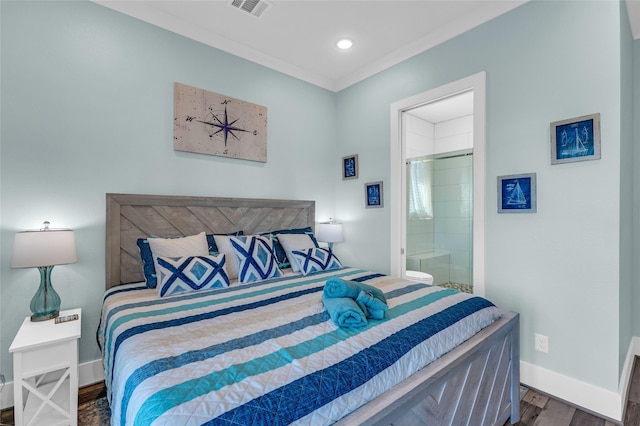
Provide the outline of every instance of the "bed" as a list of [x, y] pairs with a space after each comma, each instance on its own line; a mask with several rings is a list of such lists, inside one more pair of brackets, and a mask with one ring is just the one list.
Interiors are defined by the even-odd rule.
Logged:
[[[451, 290], [341, 265], [323, 270], [291, 272], [285, 267], [281, 276], [220, 288], [160, 296], [157, 288], [150, 289], [145, 281], [144, 264], [140, 254], [140, 241], [156, 236], [177, 238], [199, 234], [222, 234], [268, 235], [275, 230], [314, 229], [316, 205], [313, 201], [107, 194], [106, 287], [98, 336], [101, 347], [112, 424], [234, 424], [340, 424], [502, 425], [519, 421], [519, 326], [517, 313], [500, 311], [485, 299]], [[369, 319], [366, 326], [355, 328], [337, 327], [322, 303], [323, 286], [331, 279], [366, 284], [380, 289], [387, 296], [388, 310], [383, 320]], [[158, 278], [158, 288], [165, 279]]]

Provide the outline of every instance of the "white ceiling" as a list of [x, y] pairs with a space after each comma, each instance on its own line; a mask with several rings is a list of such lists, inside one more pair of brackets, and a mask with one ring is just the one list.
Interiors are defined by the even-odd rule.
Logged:
[[[468, 30], [525, 3], [527, 0], [298, 0], [265, 0], [272, 5], [258, 18], [231, 6], [231, 0], [93, 0], [99, 4], [292, 76], [332, 91], [338, 91]], [[634, 32], [637, 39], [640, 35], [640, 0], [627, 0], [630, 15], [637, 15]], [[350, 37], [354, 42], [353, 48], [345, 52], [334, 46], [340, 37]]]
[[[351, 0], [267, 0], [271, 5], [261, 17], [257, 18], [231, 6], [228, 0], [191, 1], [123, 0], [96, 0], [97, 3], [142, 20], [330, 90], [338, 91], [523, 4], [525, 0], [466, 0], [462, 1], [432, 0], [377, 0], [373, 1]], [[353, 39], [355, 45], [347, 52], [341, 51], [334, 45], [338, 39], [345, 36]]]
[[407, 113], [429, 122], [435, 124], [473, 114], [473, 91], [469, 91], [463, 93], [448, 97], [444, 99], [424, 105], [414, 109], [407, 111]]

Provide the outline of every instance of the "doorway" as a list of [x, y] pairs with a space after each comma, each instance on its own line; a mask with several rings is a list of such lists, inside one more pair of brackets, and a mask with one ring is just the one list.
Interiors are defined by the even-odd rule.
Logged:
[[[435, 283], [440, 285], [443, 281], [459, 283], [467, 272], [469, 278], [464, 283], [472, 286], [474, 294], [484, 295], [484, 233], [485, 185], [485, 73], [482, 72], [392, 104], [391, 113], [391, 275], [406, 277], [407, 265], [413, 270], [417, 267], [424, 271], [416, 262], [423, 256], [427, 265], [431, 262], [442, 269], [434, 270]], [[470, 243], [467, 267], [461, 259], [465, 255], [459, 244], [465, 237], [460, 235], [455, 237], [457, 246], [453, 247], [454, 261], [446, 246], [447, 237], [441, 235], [440, 241], [421, 239], [419, 244], [407, 237], [407, 231], [413, 232], [417, 222], [409, 219], [411, 214], [420, 216], [426, 229], [432, 224], [443, 232], [445, 221], [435, 222], [434, 215], [433, 198], [425, 197], [423, 206], [410, 205], [409, 189], [411, 169], [416, 169], [418, 173], [434, 173], [437, 163], [429, 165], [417, 162], [437, 161], [448, 157], [453, 158], [445, 167], [460, 167], [459, 173], [464, 173], [465, 164], [469, 165], [467, 172], [472, 177], [468, 188], [472, 190], [466, 204], [471, 214], [468, 218], [470, 235], [466, 237]], [[423, 151], [416, 150], [415, 134], [416, 117], [423, 111], [431, 110], [431, 114], [442, 114], [445, 108], [470, 97], [471, 115], [467, 109], [466, 114], [470, 123], [469, 137], [471, 144], [442, 139], [422, 146]], [[446, 258], [449, 267], [443, 267]], [[454, 220], [458, 225], [462, 220]], [[437, 253], [429, 256], [429, 252]], [[411, 166], [412, 160], [416, 166]], [[416, 253], [423, 253], [416, 257]]]

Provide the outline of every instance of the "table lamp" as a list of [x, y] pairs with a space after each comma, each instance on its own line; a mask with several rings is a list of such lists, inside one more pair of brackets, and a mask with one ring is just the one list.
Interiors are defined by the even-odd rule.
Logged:
[[51, 283], [51, 273], [54, 266], [78, 262], [75, 239], [73, 231], [68, 229], [49, 229], [49, 222], [45, 220], [43, 229], [37, 230], [31, 230], [17, 233], [15, 237], [11, 268], [38, 268], [41, 280], [40, 285], [30, 304], [30, 308], [32, 312], [31, 321], [44, 321], [58, 317], [61, 300]]
[[341, 223], [328, 222], [324, 223], [319, 223], [316, 236], [319, 241], [328, 243], [329, 249], [333, 249], [333, 243], [339, 242], [343, 242], [343, 229]]

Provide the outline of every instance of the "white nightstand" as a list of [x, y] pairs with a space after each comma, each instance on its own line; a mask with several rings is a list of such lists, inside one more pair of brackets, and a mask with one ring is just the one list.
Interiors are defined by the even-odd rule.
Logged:
[[55, 324], [55, 319], [39, 322], [31, 322], [29, 316], [25, 319], [8, 351], [13, 352], [14, 378], [14, 416], [16, 425], [77, 425], [78, 363], [78, 342], [81, 335], [81, 309], [75, 309], [60, 312], [60, 316], [78, 314], [78, 320]]

